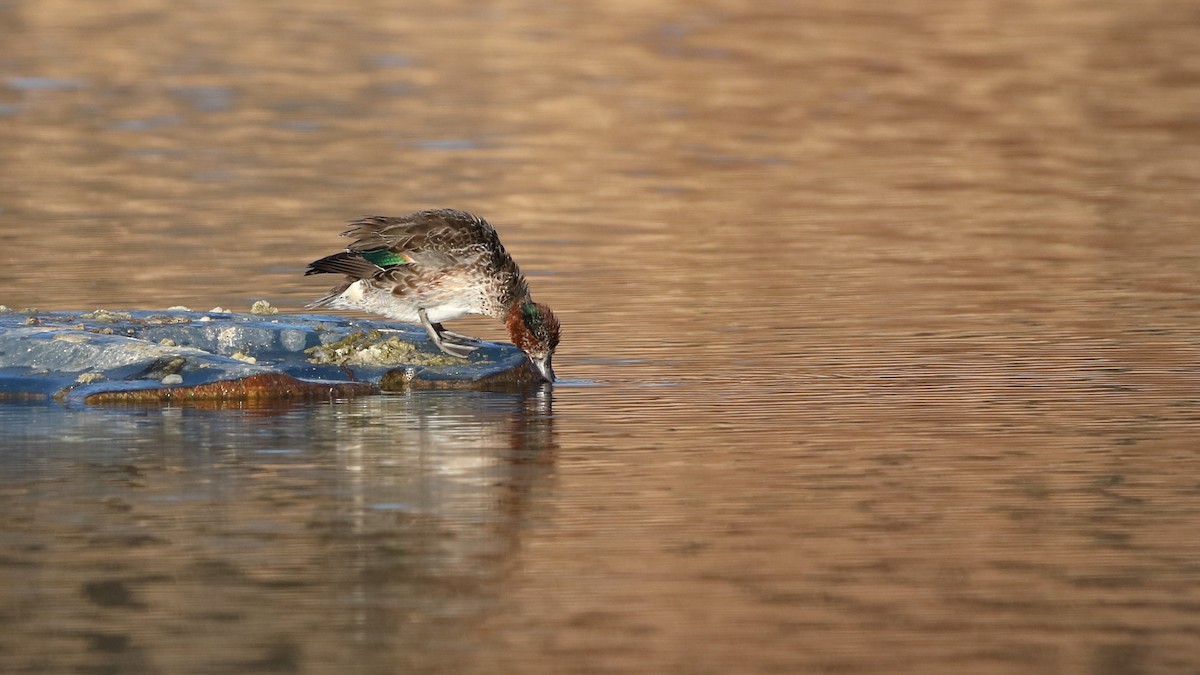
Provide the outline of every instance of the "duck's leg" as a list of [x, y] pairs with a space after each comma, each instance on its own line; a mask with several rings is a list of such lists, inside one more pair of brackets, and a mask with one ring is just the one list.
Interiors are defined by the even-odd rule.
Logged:
[[459, 345], [478, 347], [482, 341], [477, 338], [460, 334], [446, 329], [442, 323], [438, 322], [430, 322], [437, 333], [441, 337], [442, 341]]
[[441, 324], [430, 321], [424, 308], [419, 308], [418, 314], [425, 329], [430, 339], [440, 350], [449, 355], [461, 358], [465, 358], [479, 347], [461, 343], [460, 341], [463, 337], [445, 330]]
[[447, 340], [462, 344], [477, 344], [481, 342], [481, 339], [460, 334], [445, 329], [442, 324], [437, 323], [433, 325], [439, 330], [443, 340]]

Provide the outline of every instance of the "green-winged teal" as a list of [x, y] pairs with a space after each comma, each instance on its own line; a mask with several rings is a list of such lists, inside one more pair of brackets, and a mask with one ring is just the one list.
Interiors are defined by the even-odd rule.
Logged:
[[554, 381], [551, 359], [560, 337], [560, 323], [548, 306], [532, 301], [526, 280], [503, 246], [494, 228], [481, 217], [457, 210], [439, 209], [421, 211], [398, 217], [370, 216], [353, 221], [341, 235], [355, 239], [345, 250], [310, 263], [305, 274], [331, 273], [347, 275], [344, 282], [307, 307], [327, 306], [373, 312], [406, 323], [421, 323], [436, 346], [449, 355], [465, 357], [477, 348], [477, 340], [445, 330], [441, 323], [470, 314], [488, 315], [504, 323], [514, 344], [524, 351], [543, 378]]

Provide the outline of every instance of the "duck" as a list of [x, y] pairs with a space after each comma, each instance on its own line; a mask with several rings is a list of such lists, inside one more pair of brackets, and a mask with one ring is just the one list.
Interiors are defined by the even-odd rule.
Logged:
[[422, 325], [433, 344], [445, 354], [465, 359], [480, 346], [480, 340], [446, 330], [442, 323], [469, 315], [484, 315], [503, 322], [513, 343], [526, 354], [538, 375], [547, 382], [556, 381], [551, 361], [560, 339], [561, 325], [549, 306], [532, 300], [527, 280], [504, 247], [495, 228], [480, 216], [456, 209], [428, 209], [400, 216], [366, 216], [350, 222], [341, 236], [354, 240], [345, 250], [308, 263], [305, 276], [326, 273], [344, 275], [344, 281], [306, 307], [310, 309], [326, 307], [364, 311], [402, 322]]

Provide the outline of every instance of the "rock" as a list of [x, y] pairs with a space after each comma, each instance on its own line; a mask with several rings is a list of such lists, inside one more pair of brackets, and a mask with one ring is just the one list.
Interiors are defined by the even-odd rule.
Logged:
[[512, 345], [485, 343], [467, 359], [449, 357], [437, 350], [420, 327], [322, 315], [243, 314], [216, 308], [211, 313], [176, 309], [163, 311], [23, 312], [0, 313], [0, 399], [54, 398], [69, 402], [153, 402], [183, 400], [262, 400], [342, 397], [419, 388], [513, 389], [539, 385], [525, 355]]
[[251, 313], [261, 315], [273, 315], [278, 313], [278, 309], [274, 307], [266, 300], [259, 300], [254, 302], [251, 308]]

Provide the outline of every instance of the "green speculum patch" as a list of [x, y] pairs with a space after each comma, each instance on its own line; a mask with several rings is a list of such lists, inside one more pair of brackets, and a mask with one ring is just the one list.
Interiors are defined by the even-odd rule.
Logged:
[[392, 267], [405, 264], [412, 261], [402, 254], [394, 252], [387, 249], [380, 249], [378, 250], [363, 252], [362, 257], [374, 264], [382, 268]]

